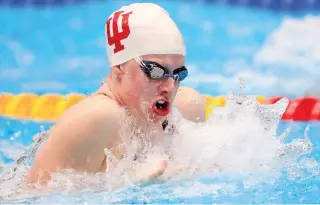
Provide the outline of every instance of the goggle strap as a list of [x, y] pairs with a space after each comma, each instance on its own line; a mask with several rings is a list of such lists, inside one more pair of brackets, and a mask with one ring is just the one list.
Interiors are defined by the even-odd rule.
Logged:
[[146, 66], [144, 62], [142, 60], [140, 56], [136, 57], [134, 59], [140, 66], [144, 66], [145, 67]]
[[164, 76], [170, 78], [168, 77], [172, 77], [176, 82], [179, 78], [179, 75], [177, 74], [164, 74]]

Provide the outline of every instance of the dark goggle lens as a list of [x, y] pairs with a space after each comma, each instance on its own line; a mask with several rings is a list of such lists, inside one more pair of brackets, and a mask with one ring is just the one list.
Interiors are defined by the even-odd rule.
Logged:
[[185, 70], [181, 70], [181, 71], [177, 73], [178, 77], [177, 81], [178, 80], [179, 81], [183, 81], [188, 75], [188, 71], [186, 68]]
[[173, 74], [177, 76], [178, 76], [176, 80], [179, 81], [183, 81], [188, 75], [188, 71], [185, 66], [178, 68], [173, 71]]

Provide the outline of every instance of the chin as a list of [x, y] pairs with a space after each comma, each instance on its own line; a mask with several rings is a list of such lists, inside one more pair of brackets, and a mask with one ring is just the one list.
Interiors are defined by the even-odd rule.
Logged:
[[144, 118], [147, 122], [152, 123], [156, 123], [161, 122], [165, 120], [167, 116], [162, 116], [158, 115], [151, 110], [149, 110], [151, 111], [146, 114], [144, 114]]
[[163, 117], [159, 116], [158, 116], [152, 112], [147, 112], [149, 113], [145, 114], [145, 119], [149, 122], [156, 122], [161, 121], [161, 118]]

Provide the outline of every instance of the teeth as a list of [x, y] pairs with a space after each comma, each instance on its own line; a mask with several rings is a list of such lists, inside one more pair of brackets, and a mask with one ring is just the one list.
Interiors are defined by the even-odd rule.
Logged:
[[162, 100], [158, 100], [157, 102], [161, 104], [164, 104], [166, 102]]

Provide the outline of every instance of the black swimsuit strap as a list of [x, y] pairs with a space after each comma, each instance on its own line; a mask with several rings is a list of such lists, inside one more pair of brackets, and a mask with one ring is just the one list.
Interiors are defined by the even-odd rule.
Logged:
[[168, 121], [169, 120], [165, 119], [162, 124], [163, 131], [164, 129], [165, 131], [165, 129], [168, 125]]

